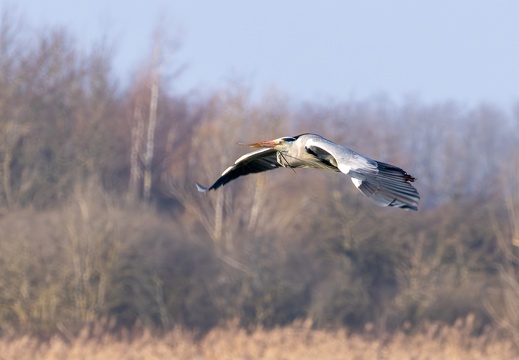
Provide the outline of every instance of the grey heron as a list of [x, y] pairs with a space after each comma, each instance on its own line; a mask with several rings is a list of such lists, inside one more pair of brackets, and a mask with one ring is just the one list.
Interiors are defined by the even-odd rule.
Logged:
[[315, 134], [308, 133], [290, 137], [282, 137], [277, 139], [249, 144], [240, 144], [260, 149], [244, 155], [237, 159], [234, 164], [227, 168], [217, 180], [209, 188], [196, 183], [197, 188], [201, 193], [216, 189], [241, 176], [275, 169], [280, 167], [297, 168], [315, 168], [339, 172], [349, 175], [354, 185], [364, 194], [375, 201], [379, 205], [417, 211], [420, 197], [418, 191], [411, 185], [416, 179], [400, 168], [395, 166], [368, 158], [346, 147], [342, 146]]

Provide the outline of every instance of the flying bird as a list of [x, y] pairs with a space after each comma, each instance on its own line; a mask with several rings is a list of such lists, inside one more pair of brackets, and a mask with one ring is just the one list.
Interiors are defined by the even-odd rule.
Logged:
[[418, 210], [419, 192], [411, 185], [416, 179], [400, 168], [395, 166], [368, 158], [346, 147], [342, 146], [315, 134], [309, 133], [291, 137], [282, 137], [277, 139], [249, 144], [240, 144], [259, 149], [244, 155], [237, 159], [233, 165], [227, 168], [217, 180], [209, 188], [196, 183], [197, 188], [201, 193], [216, 189], [241, 176], [275, 169], [280, 167], [291, 168], [314, 168], [328, 170], [349, 175], [354, 185], [364, 194], [381, 206], [395, 207], [414, 211]]

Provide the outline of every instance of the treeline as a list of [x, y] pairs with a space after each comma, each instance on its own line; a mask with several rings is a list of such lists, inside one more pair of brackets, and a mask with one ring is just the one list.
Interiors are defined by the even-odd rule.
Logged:
[[[111, 330], [143, 326], [167, 330], [179, 326], [203, 332], [232, 320], [245, 327], [286, 325], [307, 318], [316, 327], [346, 327], [353, 330], [413, 329], [425, 321], [452, 322], [473, 313], [480, 332], [491, 326], [516, 334], [519, 329], [519, 279], [518, 275], [519, 215], [519, 106], [509, 111], [485, 104], [468, 107], [452, 102], [427, 104], [411, 99], [400, 105], [386, 98], [318, 103], [297, 103], [278, 93], [267, 94], [260, 100], [253, 100], [247, 87], [230, 83], [212, 94], [174, 94], [174, 80], [164, 73], [165, 46], [158, 38], [138, 69], [120, 83], [113, 69], [111, 48], [102, 43], [86, 52], [64, 28], [48, 28], [35, 32], [14, 14], [4, 11], [0, 25], [0, 311], [0, 332], [61, 333], [69, 337], [86, 325], [102, 322]], [[238, 141], [250, 142], [305, 132], [315, 132], [376, 159], [400, 165], [419, 180], [415, 183], [423, 198], [418, 213], [376, 207], [357, 191], [346, 176], [310, 170], [283, 170], [242, 178], [207, 196], [196, 192], [194, 181], [208, 184], [247, 149], [234, 144]]]

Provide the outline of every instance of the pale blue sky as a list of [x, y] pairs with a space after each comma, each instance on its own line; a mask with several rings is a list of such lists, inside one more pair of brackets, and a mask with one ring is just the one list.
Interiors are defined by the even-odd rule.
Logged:
[[319, 1], [267, 0], [259, 1], [141, 0], [100, 0], [82, 1], [60, 0], [0, 0], [2, 5], [13, 4], [35, 29], [42, 25], [64, 25], [85, 45], [106, 34], [116, 45], [115, 65], [121, 76], [127, 76], [149, 50], [151, 35], [158, 22], [162, 21], [171, 36], [179, 38], [182, 44], [175, 60], [188, 66], [175, 85], [176, 91], [187, 91], [196, 88], [209, 91], [223, 87], [227, 81], [239, 79], [260, 95], [274, 87], [295, 100], [330, 99], [336, 100], [361, 99], [383, 93], [397, 101], [412, 95], [426, 102], [453, 100], [466, 104], [473, 104], [483, 101], [507, 107], [519, 101], [519, 1], [438, 0], [432, 1], [395, 0], [389, 1]]

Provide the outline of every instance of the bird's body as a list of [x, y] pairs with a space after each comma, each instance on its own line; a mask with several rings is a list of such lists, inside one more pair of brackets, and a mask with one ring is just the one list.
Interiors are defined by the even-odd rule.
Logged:
[[339, 172], [349, 175], [357, 188], [381, 206], [399, 207], [404, 209], [417, 210], [420, 197], [417, 191], [411, 184], [415, 179], [400, 168], [365, 157], [346, 147], [339, 145], [316, 134], [303, 134], [293, 137], [283, 137], [278, 139], [250, 144], [251, 147], [259, 147], [260, 149], [244, 155], [237, 160], [233, 165], [226, 169], [213, 185], [207, 188], [197, 184], [198, 190], [204, 192], [210, 190], [215, 190], [240, 176], [275, 169], [279, 167], [300, 168], [316, 168]]

